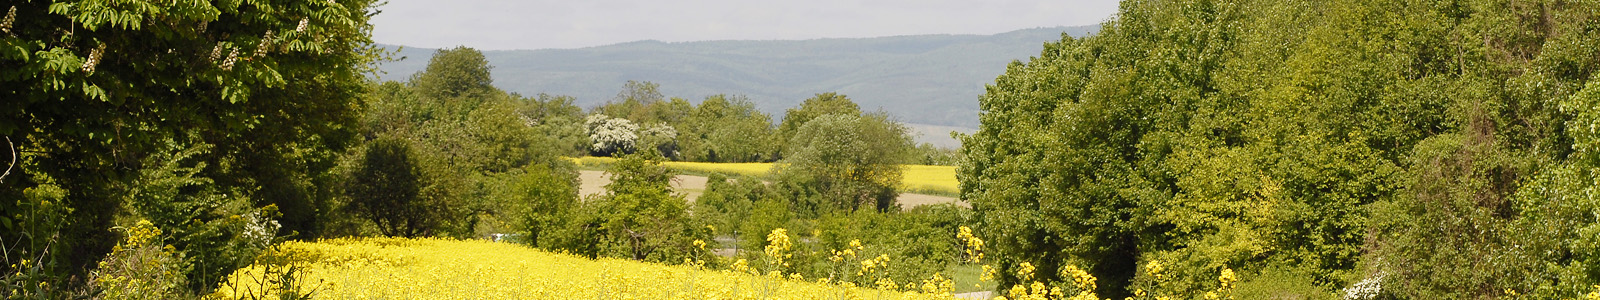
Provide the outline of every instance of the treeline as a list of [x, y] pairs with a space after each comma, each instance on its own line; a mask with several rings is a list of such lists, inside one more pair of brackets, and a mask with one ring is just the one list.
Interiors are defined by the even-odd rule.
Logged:
[[[525, 118], [541, 127], [542, 133], [555, 137], [566, 155], [619, 156], [640, 151], [655, 150], [668, 160], [700, 162], [775, 162], [791, 155], [789, 146], [800, 132], [801, 127], [813, 119], [831, 114], [851, 115], [868, 118], [895, 136], [881, 136], [877, 138], [897, 139], [912, 132], [884, 112], [866, 112], [845, 95], [829, 92], [805, 100], [799, 107], [788, 109], [778, 123], [743, 96], [720, 94], [706, 97], [697, 105], [678, 97], [668, 98], [659, 92], [659, 85], [650, 82], [628, 81], [614, 98], [586, 112], [573, 104], [573, 99], [565, 96], [540, 95], [527, 101], [526, 108], [519, 110]], [[953, 165], [960, 159], [958, 151], [924, 143], [904, 150], [896, 149], [886, 153], [898, 155], [892, 159], [906, 164]]]
[[1600, 94], [1600, 7], [1591, 2], [1470, 0], [1464, 1], [1124, 1], [1118, 14], [1095, 36], [1049, 43], [1037, 58], [1012, 64], [981, 98], [982, 128], [964, 141], [967, 158], [960, 171], [963, 198], [972, 202], [981, 236], [991, 239], [1004, 287], [1022, 282], [1014, 275], [1023, 262], [1038, 267], [1040, 280], [1061, 288], [1073, 285], [1068, 266], [1082, 267], [1100, 279], [1098, 294], [1119, 299], [1135, 293], [1193, 299], [1220, 287], [1219, 269], [1239, 270], [1238, 297], [1246, 299], [1547, 299], [1592, 297], [1600, 278], [1600, 225], [1597, 221], [1595, 125]]
[[[0, 285], [0, 298], [122, 297], [128, 291], [156, 299], [193, 298], [223, 287], [225, 275], [258, 261], [277, 241], [349, 236], [377, 236], [480, 238], [509, 233], [534, 246], [592, 256], [609, 256], [675, 263], [693, 255], [707, 255], [693, 243], [744, 229], [711, 225], [752, 216], [763, 203], [783, 203], [787, 216], [760, 219], [787, 226], [791, 219], [843, 214], [896, 214], [900, 163], [954, 163], [953, 150], [914, 146], [907, 128], [881, 112], [865, 112], [843, 95], [824, 93], [791, 110], [777, 123], [740, 96], [717, 95], [694, 104], [660, 95], [652, 83], [632, 81], [611, 103], [586, 111], [564, 96], [522, 96], [495, 88], [484, 55], [470, 48], [445, 49], [432, 58], [427, 69], [402, 82], [371, 82], [367, 76], [384, 56], [370, 41], [371, 0], [285, 5], [225, 3], [158, 3], [135, 7], [88, 2], [35, 2], [16, 3], [5, 10], [0, 46], [0, 136], [6, 141], [0, 184]], [[780, 162], [780, 176], [716, 181], [708, 194], [724, 195], [719, 213], [692, 206], [666, 184], [672, 174], [655, 161]], [[576, 168], [562, 156], [623, 156], [605, 196], [579, 200]], [[779, 186], [756, 193], [728, 188], [765, 180]]]
[[[446, 236], [468, 238], [498, 237], [553, 251], [589, 257], [612, 257], [673, 264], [692, 262], [708, 267], [729, 268], [742, 264], [768, 272], [845, 280], [840, 266], [886, 254], [899, 262], [873, 279], [855, 278], [861, 286], [883, 277], [909, 283], [945, 270], [958, 261], [960, 251], [953, 232], [970, 218], [965, 209], [952, 205], [926, 206], [903, 212], [897, 201], [901, 167], [916, 150], [907, 129], [881, 112], [864, 112], [843, 94], [822, 93], [789, 110], [777, 127], [743, 98], [713, 95], [697, 106], [680, 99], [663, 100], [650, 83], [630, 82], [615, 100], [584, 113], [564, 97], [541, 95], [531, 99], [497, 90], [488, 79], [490, 68], [478, 50], [457, 48], [438, 51], [425, 70], [405, 82], [388, 82], [378, 86], [359, 130], [362, 142], [343, 159], [344, 197], [334, 198], [325, 236]], [[732, 177], [712, 173], [701, 199], [692, 203], [669, 185], [676, 173], [660, 164], [671, 157], [778, 159], [772, 175]], [[620, 156], [607, 171], [611, 180], [603, 194], [578, 198], [575, 166], [560, 156], [585, 154]], [[725, 251], [748, 262], [767, 260], [762, 249], [771, 243], [769, 234], [780, 227], [793, 233], [792, 253], [782, 268], [719, 258], [713, 251]], [[830, 259], [829, 250], [847, 249], [854, 240], [860, 253], [849, 262]], [[730, 241], [726, 248], [716, 242], [720, 238]]]

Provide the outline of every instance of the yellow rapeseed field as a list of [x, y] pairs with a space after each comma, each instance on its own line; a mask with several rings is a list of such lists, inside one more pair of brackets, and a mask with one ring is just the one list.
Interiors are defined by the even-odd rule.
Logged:
[[[903, 172], [902, 191], [911, 192], [952, 195], [959, 192], [959, 184], [955, 176], [956, 166], [904, 165]], [[714, 173], [737, 174], [753, 176], [763, 176], [772, 168], [773, 163], [714, 163], [692, 162], [663, 162], [664, 166], [676, 170], [703, 173]], [[616, 158], [604, 157], [567, 158], [580, 166], [593, 167], [605, 167], [615, 162]]]
[[[301, 279], [317, 299], [953, 299], [950, 294], [932, 294], [906, 293], [824, 284], [801, 278], [779, 278], [726, 271], [708, 271], [686, 266], [672, 266], [614, 259], [592, 260], [580, 257], [546, 252], [518, 245], [477, 240], [366, 238], [283, 243], [274, 255], [302, 267]], [[258, 289], [263, 267], [257, 265], [237, 271], [218, 293], [217, 298], [234, 298], [250, 289]]]

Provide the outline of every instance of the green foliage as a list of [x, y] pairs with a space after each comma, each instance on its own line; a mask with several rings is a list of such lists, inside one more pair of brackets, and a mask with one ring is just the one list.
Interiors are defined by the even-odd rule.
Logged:
[[[47, 235], [32, 235], [13, 222], [0, 232], [7, 245], [49, 245], [62, 259], [42, 273], [82, 278], [118, 241], [110, 230], [115, 219], [128, 214], [129, 190], [144, 189], [135, 182], [150, 168], [149, 157], [177, 152], [171, 145], [217, 145], [191, 160], [208, 163], [192, 176], [211, 180], [205, 188], [185, 187], [184, 198], [207, 197], [226, 198], [231, 205], [203, 213], [204, 219], [157, 225], [173, 231], [180, 250], [199, 261], [206, 248], [233, 237], [220, 233], [204, 241], [183, 239], [205, 235], [214, 217], [242, 214], [254, 207], [273, 205], [282, 207], [295, 232], [316, 233], [319, 221], [316, 207], [336, 195], [315, 180], [348, 144], [364, 90], [365, 75], [380, 52], [371, 47], [369, 13], [373, 0], [299, 3], [259, 3], [187, 1], [150, 2], [82, 1], [18, 1], [5, 6], [8, 21], [0, 38], [0, 72], [0, 132], [22, 153], [34, 153], [0, 183], [0, 215], [10, 217], [33, 210], [22, 191], [52, 186], [60, 191], [60, 226]], [[232, 269], [197, 267], [195, 273]], [[191, 274], [190, 285], [209, 282]]]
[[360, 215], [376, 224], [381, 233], [387, 236], [413, 237], [430, 235], [436, 230], [438, 219], [444, 217], [434, 215], [446, 209], [434, 206], [443, 204], [422, 194], [423, 188], [427, 184], [419, 166], [415, 151], [409, 141], [392, 137], [378, 139], [368, 144], [362, 157], [361, 166], [352, 174], [350, 184], [347, 190], [351, 199], [351, 208]]
[[[414, 197], [404, 205], [363, 206], [362, 202], [377, 196], [368, 184], [389, 184], [380, 178], [364, 178], [373, 164], [353, 164], [347, 179], [349, 202], [346, 207], [332, 209], [362, 212], [385, 235], [425, 236], [485, 237], [489, 235], [544, 230], [551, 222], [539, 214], [562, 212], [562, 207], [544, 205], [546, 201], [561, 202], [560, 198], [530, 198], [562, 195], [576, 187], [576, 175], [570, 163], [558, 157], [575, 151], [579, 124], [572, 123], [581, 111], [570, 104], [571, 99], [542, 95], [537, 99], [526, 99], [497, 90], [489, 80], [489, 68], [480, 51], [464, 47], [437, 52], [426, 72], [415, 74], [407, 84], [385, 83], [377, 87], [376, 98], [364, 121], [363, 134], [368, 140], [368, 153], [405, 144], [408, 163], [415, 174], [417, 186], [395, 191]], [[359, 156], [352, 154], [347, 160], [363, 160]], [[400, 168], [393, 164], [378, 168]]]
[[557, 249], [592, 257], [616, 257], [657, 262], [678, 263], [697, 255], [694, 240], [710, 240], [710, 229], [694, 222], [687, 212], [688, 205], [682, 195], [673, 194], [669, 183], [674, 174], [660, 163], [661, 157], [653, 152], [626, 155], [615, 163], [610, 171], [612, 178], [605, 195], [588, 199], [583, 204], [580, 213], [570, 218], [571, 221], [557, 239]]
[[[1583, 259], [1564, 254], [1582, 247], [1558, 241], [1567, 236], [1552, 225], [1585, 228], [1592, 222], [1565, 209], [1517, 209], [1519, 203], [1546, 203], [1555, 182], [1525, 180], [1583, 162], [1582, 129], [1570, 123], [1591, 107], [1580, 92], [1600, 65], [1594, 48], [1595, 8], [1588, 4], [1528, 3], [1486, 0], [1455, 3], [1384, 2], [1128, 1], [1097, 36], [1049, 43], [1036, 59], [1012, 64], [980, 99], [982, 128], [964, 140], [966, 158], [960, 172], [963, 198], [973, 203], [982, 236], [989, 237], [1005, 275], [1025, 261], [1043, 270], [1060, 269], [1064, 263], [1080, 264], [1101, 280], [1097, 294], [1118, 299], [1154, 279], [1138, 267], [1159, 260], [1168, 277], [1152, 294], [1192, 296], [1214, 288], [1216, 270], [1227, 267], [1253, 274], [1274, 265], [1297, 266], [1295, 276], [1325, 291], [1336, 291], [1368, 278], [1383, 278], [1385, 294], [1406, 298], [1502, 298], [1508, 288], [1530, 296], [1571, 297], [1593, 278], [1574, 270], [1587, 268]], [[1283, 288], [1304, 291], [1308, 283], [1297, 278]], [[1040, 272], [1042, 281], [1063, 281], [1055, 272]], [[1000, 286], [1017, 284], [1015, 276], [1006, 275]]]
[[957, 228], [970, 223], [970, 210], [948, 204], [919, 206], [903, 212], [879, 212], [868, 210], [824, 216], [818, 220], [821, 233], [817, 238], [816, 248], [825, 254], [832, 250], [841, 250], [849, 248], [850, 242], [858, 240], [863, 246], [854, 259], [844, 257], [843, 268], [837, 268], [825, 257], [821, 257], [816, 261], [815, 276], [820, 277], [830, 276], [868, 286], [875, 285], [874, 276], [856, 275], [860, 270], [860, 261], [886, 255], [892, 260], [880, 272], [879, 277], [886, 277], [901, 283], [919, 282], [937, 273], [949, 274], [945, 270], [961, 261], [961, 245], [956, 239]]
[[275, 219], [282, 217], [276, 206], [253, 207], [251, 200], [242, 196], [245, 192], [226, 189], [209, 178], [200, 176], [209, 165], [200, 158], [212, 148], [203, 144], [180, 148], [173, 144], [170, 152], [157, 154], [147, 158], [146, 167], [125, 192], [125, 220], [148, 220], [154, 228], [165, 228], [169, 232], [159, 244], [172, 245], [184, 261], [189, 292], [201, 294], [216, 288], [227, 274], [250, 264], [255, 256], [274, 243], [282, 226]]
[[887, 119], [885, 114], [878, 113], [862, 116], [843, 114], [828, 114], [814, 118], [796, 130], [787, 150], [788, 155], [773, 171], [785, 193], [797, 201], [796, 208], [809, 212], [834, 209], [853, 210], [865, 207], [880, 210], [896, 208], [895, 198], [899, 195], [896, 190], [902, 178], [900, 166], [913, 148], [905, 126]]
[[544, 237], [552, 235], [567, 223], [568, 219], [579, 204], [575, 180], [571, 170], [558, 170], [542, 165], [530, 165], [514, 176], [511, 190], [513, 194], [504, 198], [511, 201], [503, 213], [514, 218], [519, 218], [518, 226], [527, 235], [526, 240], [529, 244], [541, 246], [550, 245], [549, 239]]
[[678, 138], [677, 144], [681, 147], [682, 160], [708, 162], [755, 162], [766, 161], [778, 151], [777, 145], [771, 142], [773, 134], [770, 116], [759, 111], [749, 99], [743, 96], [713, 95], [702, 101], [678, 128], [682, 131]]
[[567, 96], [555, 96], [544, 94], [540, 94], [535, 97], [522, 99], [519, 103], [517, 110], [522, 120], [532, 126], [535, 136], [547, 138], [549, 143], [554, 145], [555, 154], [563, 156], [581, 156], [587, 154], [589, 149], [588, 136], [583, 128], [584, 115], [581, 108], [573, 104], [574, 98]]
[[944, 166], [954, 166], [958, 165], [962, 156], [959, 149], [941, 148], [928, 143], [923, 143], [911, 150], [911, 157], [907, 163], [910, 164]]
[[168, 247], [161, 243], [161, 236], [163, 232], [148, 221], [141, 220], [133, 226], [121, 228], [126, 236], [100, 264], [93, 274], [91, 280], [94, 287], [103, 293], [98, 296], [107, 299], [168, 299], [187, 298], [184, 275], [188, 266], [183, 261], [174, 248]]
[[430, 59], [426, 70], [413, 75], [408, 83], [426, 96], [441, 99], [448, 99], [463, 102], [476, 102], [497, 92], [493, 85], [487, 60], [481, 52], [465, 47], [459, 47], [451, 49], [440, 49]]
[[789, 149], [793, 147], [789, 144], [803, 127], [813, 119], [831, 114], [837, 114], [857, 116], [863, 113], [859, 106], [845, 95], [832, 92], [818, 94], [803, 101], [800, 106], [787, 110], [777, 128], [778, 137], [777, 138], [785, 157], [791, 154]]
[[702, 222], [718, 229], [712, 234], [728, 235], [743, 228], [745, 220], [749, 219], [759, 201], [770, 196], [771, 189], [757, 178], [749, 177], [739, 177], [732, 180], [720, 174], [713, 174], [708, 176], [706, 189], [692, 205], [692, 214]]

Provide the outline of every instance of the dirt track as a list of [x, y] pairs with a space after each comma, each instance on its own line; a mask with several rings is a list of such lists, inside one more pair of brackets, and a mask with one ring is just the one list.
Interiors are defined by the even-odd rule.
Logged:
[[[686, 175], [677, 175], [671, 185], [675, 190], [684, 195], [687, 200], [694, 201], [704, 192], [707, 182], [707, 178], [702, 176]], [[590, 195], [597, 195], [605, 192], [604, 186], [610, 183], [609, 175], [602, 171], [586, 170], [580, 170], [580, 196], [586, 197]], [[963, 207], [971, 207], [967, 203], [958, 201], [956, 198], [922, 194], [902, 193], [897, 201], [905, 208], [922, 205], [954, 202]]]

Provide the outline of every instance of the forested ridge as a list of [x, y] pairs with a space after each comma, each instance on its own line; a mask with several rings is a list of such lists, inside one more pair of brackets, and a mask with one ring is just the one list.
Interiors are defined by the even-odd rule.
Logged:
[[[1583, 295], [1600, 276], [1600, 226], [1596, 226], [1596, 105], [1600, 99], [1600, 5], [1577, 1], [1124, 1], [1116, 18], [1104, 24], [1099, 35], [1050, 43], [1039, 56], [1011, 64], [980, 99], [982, 127], [964, 140], [966, 160], [961, 167], [962, 197], [972, 202], [982, 235], [991, 239], [1001, 270], [1016, 270], [1020, 262], [1038, 266], [1046, 282], [1068, 280], [1064, 267], [1080, 264], [1101, 280], [1099, 295], [1117, 297], [1143, 293], [1193, 296], [1218, 287], [1218, 269], [1242, 270], [1238, 297], [1250, 299], [1326, 297], [1428, 299], [1493, 298], [1563, 298]], [[1007, 271], [1001, 286], [1019, 281]], [[1142, 271], [1156, 266], [1168, 276]]]

